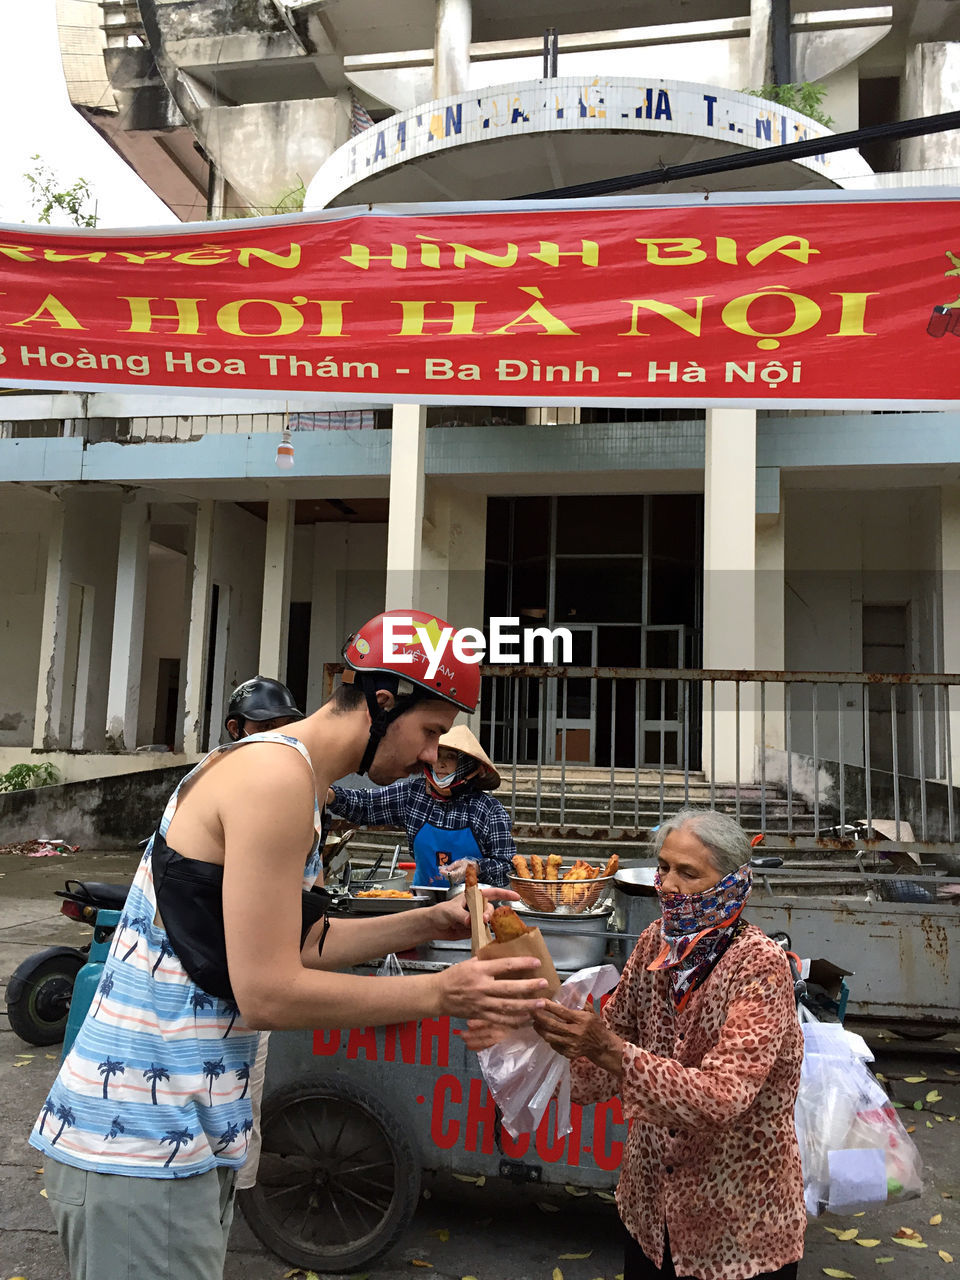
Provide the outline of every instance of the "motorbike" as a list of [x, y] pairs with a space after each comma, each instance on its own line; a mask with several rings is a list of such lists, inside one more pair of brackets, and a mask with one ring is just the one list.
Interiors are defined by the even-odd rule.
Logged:
[[[66, 880], [64, 889], [54, 891], [63, 901], [60, 912], [70, 919], [93, 928], [91, 942], [79, 947], [57, 946], [48, 947], [24, 960], [13, 973], [6, 987], [7, 1012], [11, 1028], [24, 1041], [35, 1046], [49, 1046], [64, 1040], [70, 1023], [72, 1037], [92, 997], [129, 889], [128, 885]], [[71, 1019], [71, 1011], [78, 1002], [80, 991], [87, 991], [79, 1018]]]

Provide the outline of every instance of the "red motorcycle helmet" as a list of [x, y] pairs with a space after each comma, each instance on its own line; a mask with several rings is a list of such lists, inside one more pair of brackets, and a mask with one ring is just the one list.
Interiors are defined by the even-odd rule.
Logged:
[[[473, 712], [478, 704], [480, 691], [479, 662], [466, 663], [454, 655], [449, 640], [434, 676], [428, 677], [429, 655], [417, 630], [425, 631], [436, 648], [442, 631], [450, 625], [432, 614], [412, 609], [399, 609], [381, 613], [367, 622], [347, 640], [342, 651], [343, 660], [352, 671], [352, 679], [364, 692], [371, 719], [370, 739], [358, 772], [365, 773], [372, 763], [376, 750], [390, 723], [418, 702], [430, 697], [444, 700], [467, 712]], [[394, 708], [386, 712], [377, 704], [376, 694], [380, 690], [390, 691], [396, 699]]]

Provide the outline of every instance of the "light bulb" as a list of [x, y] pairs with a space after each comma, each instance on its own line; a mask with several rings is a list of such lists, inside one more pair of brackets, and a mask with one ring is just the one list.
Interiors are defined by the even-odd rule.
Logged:
[[291, 470], [294, 466], [294, 447], [290, 438], [290, 433], [288, 429], [283, 429], [281, 441], [277, 447], [275, 462], [278, 468], [284, 470]]

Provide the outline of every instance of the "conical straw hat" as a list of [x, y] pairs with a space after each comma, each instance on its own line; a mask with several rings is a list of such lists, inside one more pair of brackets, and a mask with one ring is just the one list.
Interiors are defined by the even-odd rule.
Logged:
[[439, 738], [439, 745], [461, 752], [478, 761], [483, 766], [483, 772], [475, 784], [482, 790], [494, 790], [501, 785], [501, 776], [468, 726], [460, 723]]

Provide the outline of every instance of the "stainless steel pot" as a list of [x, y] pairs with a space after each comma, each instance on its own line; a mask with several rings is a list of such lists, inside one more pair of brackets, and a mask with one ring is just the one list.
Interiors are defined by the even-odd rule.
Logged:
[[614, 927], [617, 932], [626, 935], [621, 941], [623, 961], [627, 960], [643, 930], [660, 917], [659, 901], [652, 881], [657, 867], [651, 865], [623, 869], [617, 872], [614, 878]]
[[607, 932], [613, 908], [607, 907], [595, 911], [568, 915], [561, 915], [532, 911], [521, 904], [515, 904], [518, 912], [529, 925], [540, 929], [557, 971], [569, 972], [604, 963], [608, 948]]

